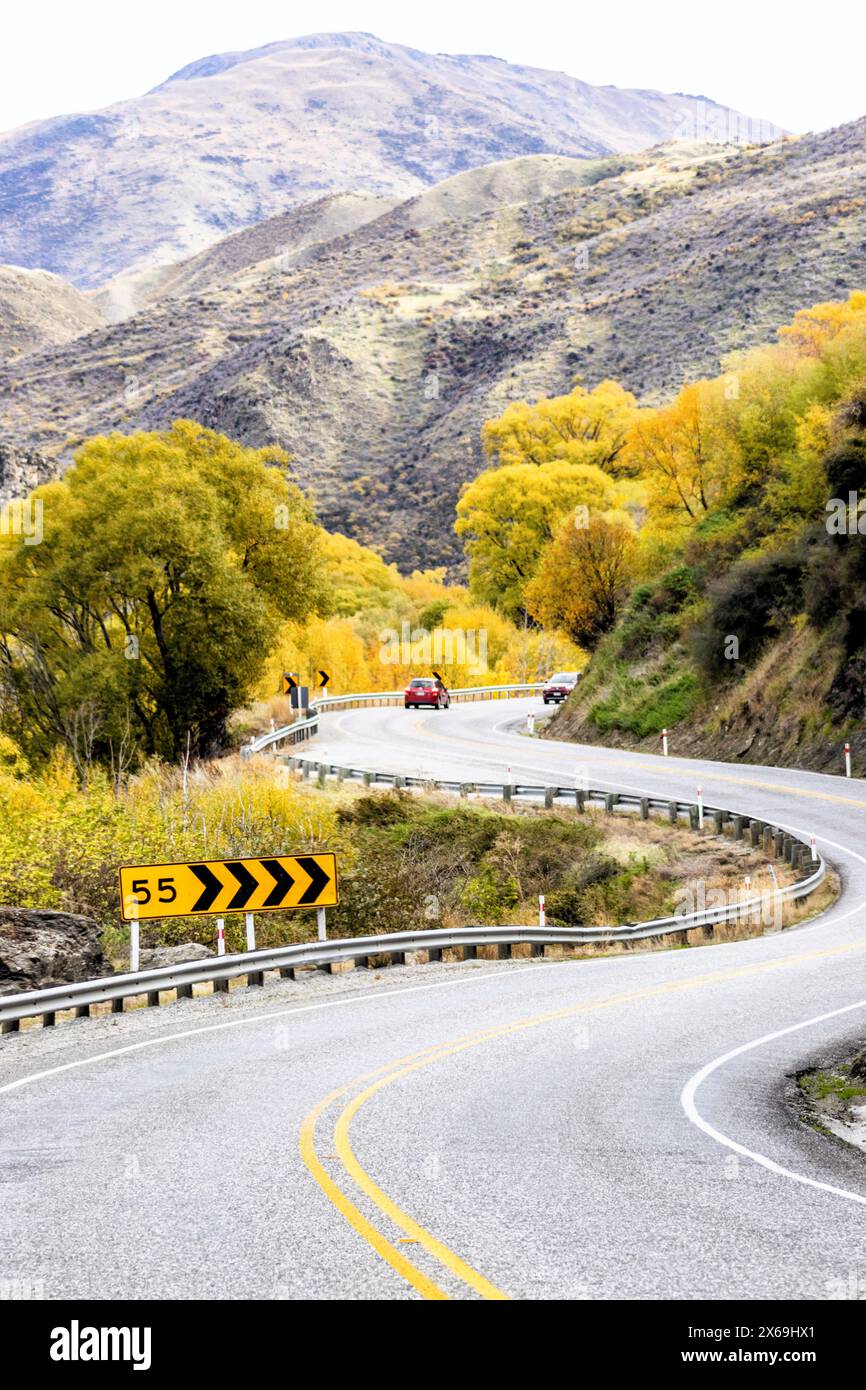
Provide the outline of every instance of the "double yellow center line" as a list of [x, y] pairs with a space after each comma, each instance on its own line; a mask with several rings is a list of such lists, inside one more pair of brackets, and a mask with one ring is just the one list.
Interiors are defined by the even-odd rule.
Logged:
[[711, 972], [683, 980], [617, 994], [527, 1018], [438, 1044], [390, 1062], [334, 1090], [312, 1109], [301, 1126], [300, 1155], [315, 1181], [347, 1222], [393, 1269], [425, 1299], [446, 1300], [452, 1297], [427, 1273], [409, 1260], [396, 1243], [381, 1232], [328, 1172], [316, 1148], [316, 1128], [333, 1107], [340, 1106], [332, 1127], [332, 1143], [344, 1186], [352, 1184], [369, 1204], [405, 1235], [406, 1240], [422, 1247], [443, 1269], [483, 1300], [502, 1300], [510, 1298], [423, 1227], [386, 1194], [362, 1166], [351, 1145], [350, 1126], [364, 1104], [393, 1083], [455, 1054], [534, 1028], [620, 1005], [627, 1005], [810, 962], [866, 950], [866, 941], [802, 953], [782, 959]]

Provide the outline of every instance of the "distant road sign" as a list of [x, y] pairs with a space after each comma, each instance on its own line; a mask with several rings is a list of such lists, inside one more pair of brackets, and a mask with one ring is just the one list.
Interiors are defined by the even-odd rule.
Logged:
[[289, 695], [293, 690], [297, 688], [298, 681], [294, 675], [290, 673], [283, 673], [283, 691], [284, 695]]
[[327, 688], [330, 682], [330, 678], [329, 673], [319, 669], [318, 673], [321, 677], [320, 686], [322, 688]]
[[190, 915], [220, 915], [234, 911], [256, 912], [336, 906], [339, 901], [336, 856], [330, 852], [304, 855], [120, 867], [121, 918], [126, 921]]

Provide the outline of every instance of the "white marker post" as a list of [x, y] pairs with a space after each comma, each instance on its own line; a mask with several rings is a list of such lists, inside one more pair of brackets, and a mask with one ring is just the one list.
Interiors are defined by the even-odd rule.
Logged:
[[816, 838], [813, 834], [810, 839], [811, 856], [812, 862], [817, 862], [818, 858], [818, 854], [816, 844]]
[[216, 922], [217, 944], [217, 956], [225, 956], [225, 932], [224, 919], [218, 918]]
[[245, 914], [246, 932], [246, 945], [248, 951], [255, 951], [256, 946], [254, 914], [249, 912]]
[[130, 972], [135, 973], [139, 971], [140, 948], [140, 931], [139, 922], [137, 919], [130, 922]]
[[663, 729], [662, 734], [662, 746], [663, 756], [668, 757], [668, 733], [667, 729]]
[[323, 942], [327, 939], [326, 930], [326, 909], [322, 907], [317, 909], [317, 928], [318, 940]]
[[846, 777], [849, 778], [852, 776], [851, 756], [850, 744], [846, 743], [844, 747], [845, 757]]
[[539, 896], [539, 927], [543, 929], [546, 925], [546, 916], [545, 895], [543, 894]]
[[535, 722], [535, 714], [531, 712], [527, 714], [527, 731], [530, 735], [534, 734]]
[[704, 811], [702, 791], [701, 787], [697, 786], [697, 793], [698, 817], [698, 824], [701, 831], [704, 827]]

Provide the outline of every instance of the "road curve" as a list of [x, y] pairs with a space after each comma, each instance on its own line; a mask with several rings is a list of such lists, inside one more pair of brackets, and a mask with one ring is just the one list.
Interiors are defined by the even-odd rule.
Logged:
[[694, 951], [647, 953], [590, 961], [396, 969], [332, 993], [275, 985], [246, 1002], [202, 1001], [123, 1021], [115, 1033], [109, 1019], [6, 1040], [0, 1050], [1, 1277], [43, 1280], [46, 1297], [429, 1299], [827, 1298], [853, 1277], [866, 1280], [866, 1158], [792, 1120], [782, 1100], [785, 1077], [829, 1049], [866, 1036], [866, 787], [860, 781], [785, 770], [683, 760], [526, 739], [513, 728], [539, 701], [459, 705], [446, 712], [354, 711], [324, 717], [314, 753], [356, 766], [465, 779], [500, 778], [509, 765], [515, 779], [596, 785], [693, 799], [698, 783], [707, 799], [813, 835], [843, 878], [843, 896], [819, 921], [791, 932]]

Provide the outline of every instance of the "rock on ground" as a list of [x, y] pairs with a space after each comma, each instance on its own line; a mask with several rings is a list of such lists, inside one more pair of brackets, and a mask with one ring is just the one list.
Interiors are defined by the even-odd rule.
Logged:
[[85, 916], [50, 910], [37, 910], [0, 906], [0, 995], [32, 989], [44, 988], [88, 979], [112, 972], [102, 952], [97, 924]]

